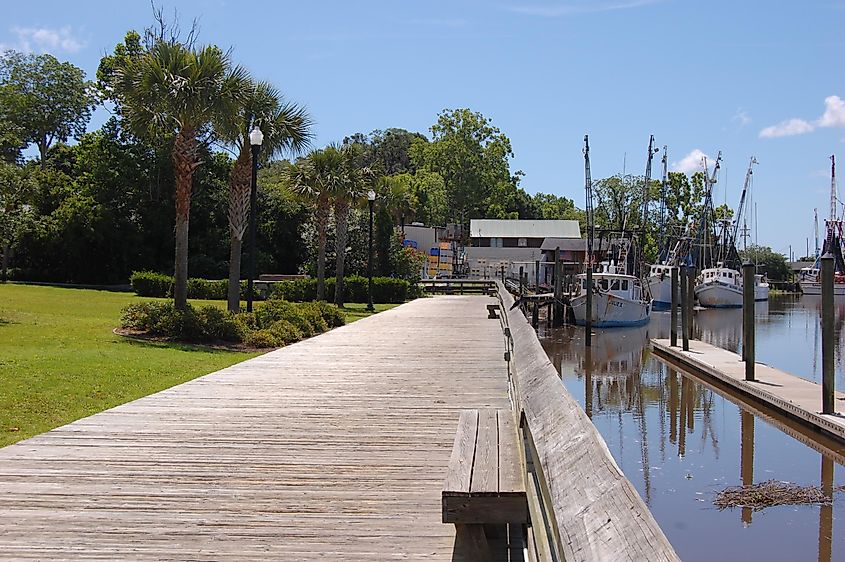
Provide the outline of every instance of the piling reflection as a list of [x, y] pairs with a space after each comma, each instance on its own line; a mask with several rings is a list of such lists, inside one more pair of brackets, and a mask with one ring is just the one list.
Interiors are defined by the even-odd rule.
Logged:
[[[752, 548], [756, 558], [805, 559], [817, 551], [819, 561], [845, 557], [845, 522], [835, 514], [842, 509], [842, 495], [834, 490], [845, 483], [833, 468], [845, 458], [845, 451], [839, 443], [816, 439], [801, 428], [749, 406], [738, 407], [739, 398], [722, 396], [721, 391], [651, 357], [648, 348], [649, 337], [668, 337], [669, 314], [653, 316], [650, 325], [631, 329], [595, 330], [591, 348], [584, 347], [582, 328], [567, 327], [541, 332], [541, 341], [570, 393], [580, 402], [603, 436], [620, 467], [636, 487], [684, 560], [734, 558], [737, 552]], [[812, 364], [813, 347], [814, 303], [792, 299], [757, 305], [758, 341], [764, 352], [801, 355], [804, 364]], [[801, 484], [818, 484], [817, 459], [821, 458], [821, 489], [834, 500], [831, 506], [769, 507], [761, 517], [748, 508], [720, 512], [711, 505], [715, 493], [728, 486], [749, 485], [774, 478]], [[741, 345], [741, 311], [696, 311], [695, 336], [739, 353]], [[839, 328], [845, 326], [845, 304], [838, 307]], [[807, 511], [819, 509], [818, 517], [808, 517]]]

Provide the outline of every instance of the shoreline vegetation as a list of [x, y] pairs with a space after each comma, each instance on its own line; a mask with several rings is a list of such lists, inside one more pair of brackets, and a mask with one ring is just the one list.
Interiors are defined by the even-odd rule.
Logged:
[[[191, 380], [264, 353], [269, 349], [235, 351], [213, 346], [153, 339], [127, 338], [113, 332], [120, 321], [122, 310], [130, 305], [146, 302], [168, 302], [163, 299], [142, 298], [129, 293], [0, 283], [0, 430], [0, 448], [93, 414]], [[339, 309], [347, 323], [369, 316], [364, 303], [355, 303]], [[225, 313], [226, 301], [191, 300], [193, 307], [213, 306]], [[375, 305], [378, 312], [397, 306], [392, 304]]]

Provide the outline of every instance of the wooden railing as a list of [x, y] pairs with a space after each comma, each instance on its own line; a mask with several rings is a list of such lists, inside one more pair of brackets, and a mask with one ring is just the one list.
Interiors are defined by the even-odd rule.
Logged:
[[526, 471], [526, 483], [531, 519], [528, 536], [529, 552], [533, 560], [614, 560], [678, 560], [676, 553], [635, 489], [616, 464], [605, 442], [579, 404], [565, 389], [556, 370], [541, 346], [534, 330], [518, 307], [512, 310], [513, 298], [500, 282], [496, 281], [497, 293], [501, 307], [511, 394], [523, 438], [520, 444]]
[[496, 285], [494, 280], [456, 279], [432, 279], [420, 281], [419, 284], [426, 292], [436, 294], [493, 294], [496, 290]]

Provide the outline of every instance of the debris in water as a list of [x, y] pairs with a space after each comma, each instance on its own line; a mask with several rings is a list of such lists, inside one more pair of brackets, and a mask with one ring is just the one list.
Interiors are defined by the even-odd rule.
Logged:
[[[736, 507], [750, 508], [756, 511], [769, 507], [781, 505], [804, 505], [813, 504], [828, 505], [832, 504], [832, 498], [824, 493], [820, 486], [802, 486], [791, 483], [773, 480], [751, 485], [730, 487], [716, 494], [713, 504], [721, 510]], [[833, 489], [839, 492], [845, 491], [845, 485]]]

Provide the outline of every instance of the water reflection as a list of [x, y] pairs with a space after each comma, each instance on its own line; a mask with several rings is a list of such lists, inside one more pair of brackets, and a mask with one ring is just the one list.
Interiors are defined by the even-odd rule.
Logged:
[[[640, 492], [683, 560], [735, 559], [739, 553], [755, 553], [748, 559], [795, 560], [816, 557], [824, 561], [845, 557], [845, 520], [836, 513], [843, 513], [843, 494], [834, 492], [836, 486], [845, 485], [845, 471], [834, 468], [845, 459], [845, 451], [837, 442], [813, 440], [805, 430], [788, 420], [740, 406], [717, 390], [651, 357], [646, 345], [650, 337], [668, 337], [669, 314], [655, 315], [649, 325], [632, 329], [596, 330], [591, 350], [583, 346], [583, 330], [569, 327], [541, 332], [541, 341], [571, 394], [579, 400], [605, 439], [618, 464]], [[818, 311], [813, 302], [783, 299], [758, 305], [758, 359], [783, 368], [803, 363], [805, 373], [813, 373], [813, 327], [818, 324]], [[720, 512], [711, 504], [715, 493], [728, 486], [759, 482], [776, 479], [803, 484], [819, 484], [834, 503], [828, 506], [781, 506], [754, 513], [748, 508]], [[741, 344], [741, 311], [698, 311], [695, 336], [738, 352]], [[845, 304], [837, 307], [838, 328], [845, 325]], [[816, 509], [819, 517], [809, 516]]]

